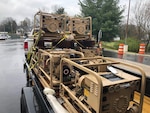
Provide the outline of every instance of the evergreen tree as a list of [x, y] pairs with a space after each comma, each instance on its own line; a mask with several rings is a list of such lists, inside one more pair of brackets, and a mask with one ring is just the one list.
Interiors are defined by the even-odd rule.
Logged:
[[79, 0], [79, 4], [81, 7], [82, 16], [91, 16], [93, 21], [92, 20], [93, 30], [93, 35], [97, 36], [99, 30], [101, 30], [103, 33], [103, 37], [102, 39], [107, 41], [111, 41], [113, 38], [114, 37], [118, 34], [119, 30], [119, 25], [121, 21], [122, 17], [123, 9], [122, 11], [118, 5], [119, 1], [120, 0], [83, 0], [82, 2]]
[[61, 7], [57, 9], [56, 14], [64, 14], [65, 12], [63, 7]]
[[56, 5], [54, 7], [53, 5], [54, 13], [55, 14], [66, 14], [64, 7], [63, 7]]

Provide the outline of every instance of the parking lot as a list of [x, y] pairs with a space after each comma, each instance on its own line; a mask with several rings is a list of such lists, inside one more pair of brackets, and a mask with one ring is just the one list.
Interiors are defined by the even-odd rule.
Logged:
[[25, 75], [23, 72], [24, 55], [23, 46], [23, 40], [18, 39], [16, 40], [0, 40], [0, 113], [20, 113], [20, 99], [21, 89], [24, 85], [25, 87]]

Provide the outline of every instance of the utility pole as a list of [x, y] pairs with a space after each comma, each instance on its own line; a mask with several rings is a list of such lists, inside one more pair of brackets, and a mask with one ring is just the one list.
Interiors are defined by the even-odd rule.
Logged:
[[130, 6], [131, 0], [129, 0], [128, 13], [127, 19], [126, 32], [125, 39], [124, 52], [127, 52], [128, 50], [127, 40], [128, 36], [128, 26], [129, 20], [130, 10]]
[[128, 37], [128, 26], [130, 13], [130, 8], [131, 0], [129, 0], [128, 13], [127, 19], [126, 32], [125, 39], [125, 43], [126, 45], [126, 41]]

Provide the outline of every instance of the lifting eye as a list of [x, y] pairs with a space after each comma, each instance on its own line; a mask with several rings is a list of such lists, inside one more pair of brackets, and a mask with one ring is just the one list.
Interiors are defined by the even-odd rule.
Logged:
[[70, 68], [68, 66], [64, 65], [63, 68], [63, 75], [65, 76], [69, 76], [70, 72]]

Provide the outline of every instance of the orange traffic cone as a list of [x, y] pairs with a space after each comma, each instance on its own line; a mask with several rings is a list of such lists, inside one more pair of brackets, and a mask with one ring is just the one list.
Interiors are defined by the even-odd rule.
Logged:
[[124, 44], [119, 44], [118, 53], [119, 55], [123, 55], [124, 53]]
[[139, 54], [145, 54], [145, 46], [147, 46], [143, 43], [141, 44], [140, 45], [139, 50]]

